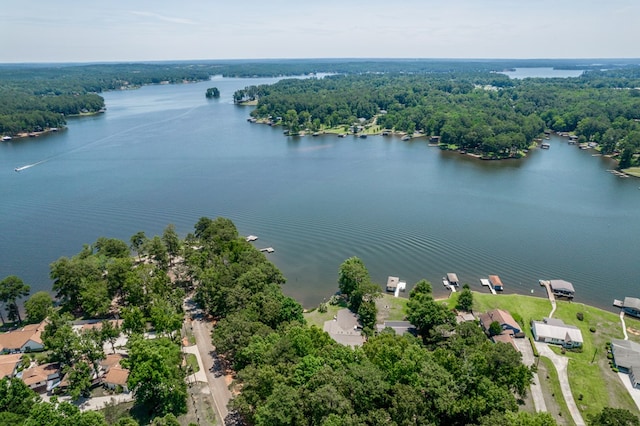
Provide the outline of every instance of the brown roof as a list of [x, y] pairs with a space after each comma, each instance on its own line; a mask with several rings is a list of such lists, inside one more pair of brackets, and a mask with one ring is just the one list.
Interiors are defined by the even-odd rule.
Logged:
[[501, 324], [506, 324], [510, 326], [519, 330], [522, 328], [513, 318], [509, 312], [499, 309], [495, 309], [490, 311], [485, 314], [480, 314], [480, 320], [482, 324], [485, 329], [489, 329], [492, 322], [496, 321]]
[[59, 373], [60, 367], [59, 363], [49, 363], [47, 364], [40, 365], [24, 370], [22, 373], [22, 379], [24, 383], [28, 386], [47, 380], [50, 375], [57, 373]]
[[[82, 325], [81, 328], [83, 331], [93, 329], [101, 330], [103, 321], [98, 321], [96, 322], [92, 322], [85, 324]], [[116, 327], [121, 327], [122, 325], [123, 320], [108, 320], [108, 322], [110, 322], [112, 326]]]
[[6, 355], [0, 355], [0, 378], [8, 377], [12, 376], [16, 368], [21, 362], [22, 354], [10, 354]]
[[510, 344], [514, 347], [514, 349], [518, 350], [514, 342], [513, 341], [512, 335], [508, 334], [502, 334], [491, 337], [495, 343], [496, 343], [500, 342]]
[[107, 373], [104, 378], [104, 382], [111, 384], [124, 386], [127, 384], [127, 380], [129, 376], [129, 370], [123, 368], [117, 365], [109, 369]]
[[115, 366], [119, 364], [121, 360], [125, 358], [125, 356], [121, 354], [117, 353], [113, 353], [115, 354], [110, 354], [106, 356], [106, 358], [101, 361], [100, 360], [100, 364], [103, 368], [107, 369]]
[[489, 275], [488, 277], [492, 285], [496, 286], [496, 285], [500, 286], [504, 286], [503, 285], [499, 276], [495, 275]]
[[30, 339], [37, 343], [41, 344], [43, 343], [40, 336], [46, 323], [44, 321], [40, 323], [28, 325], [19, 330], [7, 332], [0, 334], [0, 350], [8, 350], [22, 348]]

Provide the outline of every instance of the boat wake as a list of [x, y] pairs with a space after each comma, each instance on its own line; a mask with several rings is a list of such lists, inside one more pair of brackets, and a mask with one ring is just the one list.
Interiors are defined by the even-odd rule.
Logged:
[[22, 171], [38, 165], [43, 163], [47, 161], [48, 160], [44, 160], [39, 162], [38, 162], [31, 164], [30, 164], [15, 168], [14, 170], [17, 172], [21, 172]]

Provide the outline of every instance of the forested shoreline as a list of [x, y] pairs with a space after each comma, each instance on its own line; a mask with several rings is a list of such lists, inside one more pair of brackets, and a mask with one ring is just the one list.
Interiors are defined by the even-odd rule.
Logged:
[[250, 86], [235, 93], [235, 101], [257, 100], [257, 108], [251, 113], [254, 118], [285, 126], [289, 133], [316, 132], [337, 128], [345, 132], [366, 131], [367, 127], [411, 135], [435, 136], [443, 148], [464, 150], [490, 158], [520, 157], [545, 131], [576, 134], [579, 142], [595, 142], [603, 154], [619, 156], [621, 169], [637, 165], [640, 139], [640, 66], [608, 71], [590, 71], [578, 78], [566, 78], [513, 80], [502, 74], [486, 72], [449, 72], [418, 74], [364, 74], [327, 76], [321, 79], [285, 79], [271, 85]]

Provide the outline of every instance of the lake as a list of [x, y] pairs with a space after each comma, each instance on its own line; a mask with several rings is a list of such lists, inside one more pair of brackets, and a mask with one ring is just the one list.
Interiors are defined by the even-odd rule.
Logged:
[[501, 73], [506, 75], [513, 79], [536, 78], [561, 78], [578, 77], [583, 74], [583, 70], [569, 70], [557, 69], [549, 67], [524, 67], [522, 68], [515, 68], [514, 70], [502, 71]]
[[[505, 291], [545, 296], [537, 279], [565, 279], [575, 284], [576, 300], [609, 309], [613, 298], [639, 297], [640, 195], [638, 180], [618, 178], [605, 171], [614, 167], [611, 161], [568, 144], [564, 138], [552, 137], [550, 150], [535, 150], [524, 160], [484, 161], [430, 147], [423, 139], [405, 143], [394, 137], [284, 137], [281, 129], [246, 122], [251, 108], [232, 105], [233, 90], [275, 79], [219, 79], [195, 84], [147, 86], [138, 90], [104, 93], [108, 110], [105, 114], [69, 120], [68, 129], [51, 135], [0, 144], [1, 238], [0, 276], [18, 275], [35, 290], [50, 289], [49, 264], [61, 256], [72, 256], [102, 235], [127, 240], [140, 229], [150, 236], [158, 234], [171, 222], [184, 237], [201, 216], [232, 218], [242, 235], [259, 235], [256, 247], [275, 247], [275, 253], [267, 255], [287, 276], [286, 292], [311, 308], [336, 291], [338, 266], [349, 256], [362, 257], [374, 281], [383, 285], [391, 274], [412, 284], [422, 278], [432, 281], [436, 295], [446, 296], [440, 277], [455, 271], [463, 282], [482, 292], [479, 279], [497, 273], [505, 284]], [[205, 100], [206, 87], [218, 86], [223, 96], [217, 100]], [[18, 173], [13, 168], [36, 164]]]

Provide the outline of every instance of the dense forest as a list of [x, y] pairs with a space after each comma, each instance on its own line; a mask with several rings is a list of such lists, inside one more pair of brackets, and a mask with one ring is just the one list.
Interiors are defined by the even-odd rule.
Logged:
[[640, 66], [609, 71], [588, 71], [578, 78], [513, 80], [502, 74], [485, 72], [435, 72], [423, 74], [368, 74], [327, 76], [320, 79], [286, 79], [272, 85], [251, 86], [236, 92], [234, 100], [257, 100], [257, 107], [252, 113], [253, 117], [283, 124], [292, 135], [305, 130], [314, 132], [337, 127], [344, 131], [362, 129], [360, 125], [406, 133], [438, 136], [442, 146], [474, 152], [490, 157], [520, 156], [545, 130], [576, 133], [580, 142], [596, 142], [604, 154], [620, 154], [621, 168], [637, 164], [637, 153], [640, 147]]

